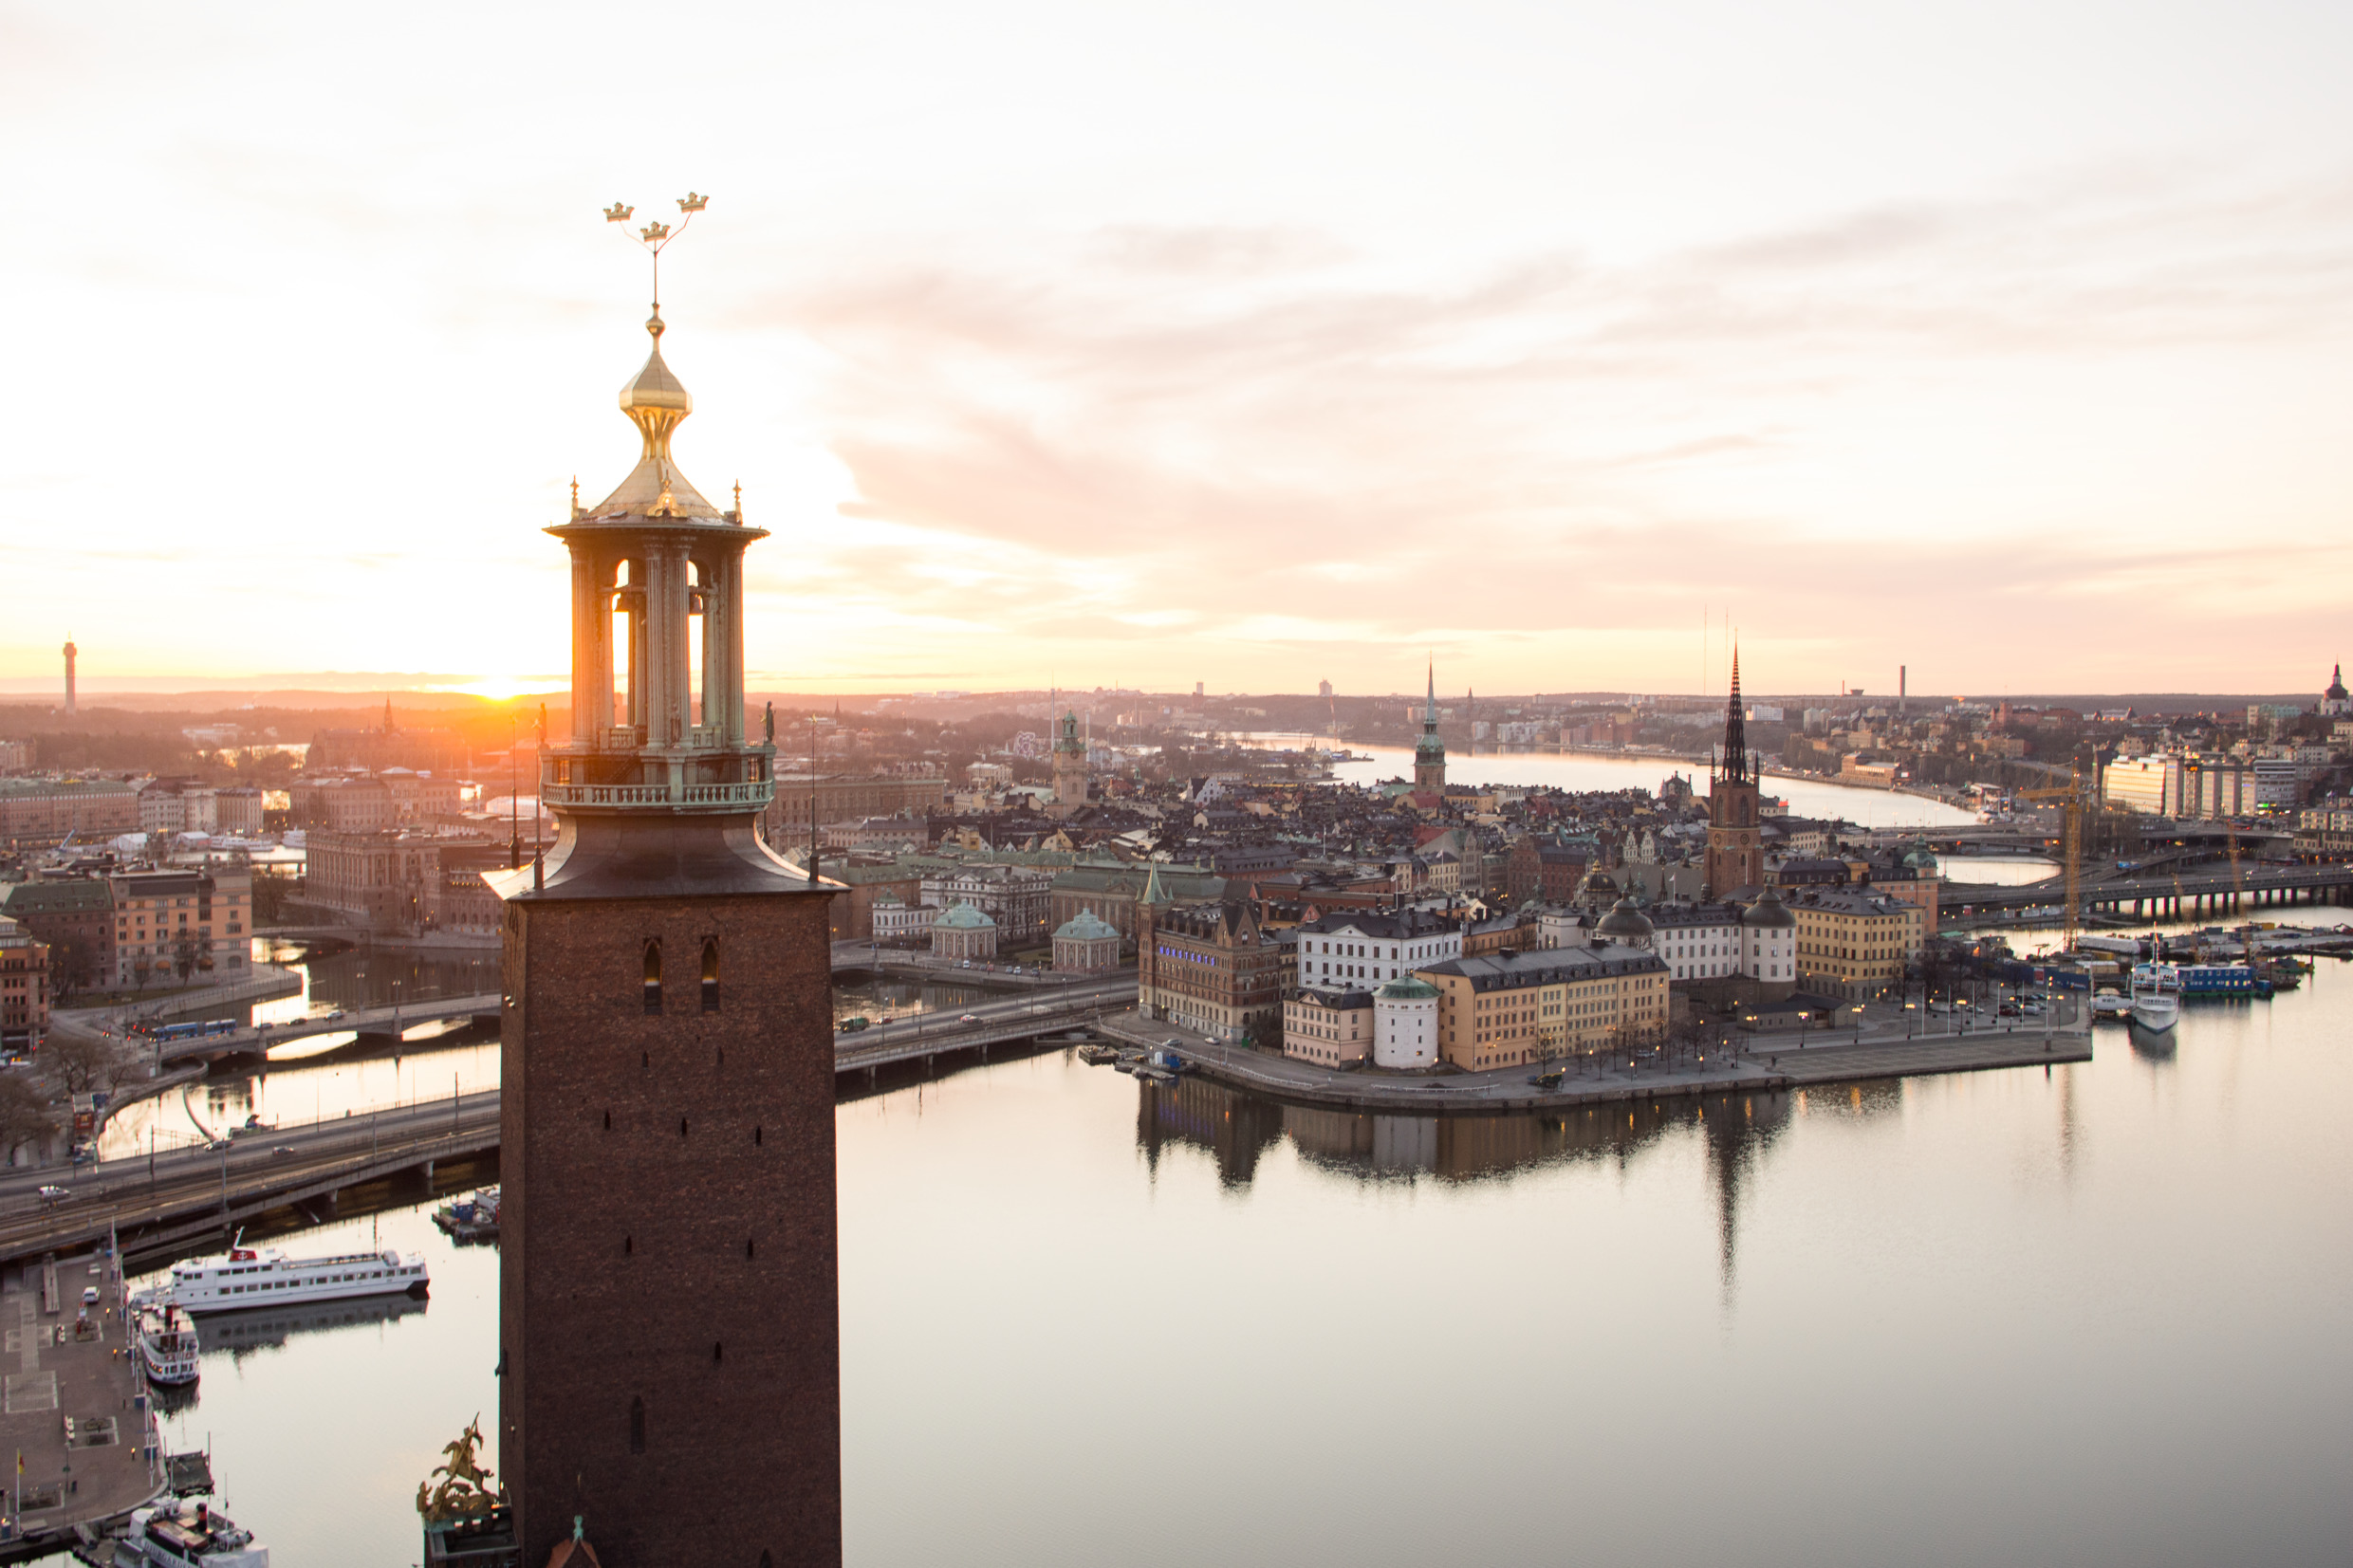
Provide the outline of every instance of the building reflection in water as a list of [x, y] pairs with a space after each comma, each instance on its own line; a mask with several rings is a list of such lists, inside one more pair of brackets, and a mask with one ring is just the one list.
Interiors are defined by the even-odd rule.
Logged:
[[1417, 1116], [1287, 1105], [1188, 1076], [1170, 1085], [1139, 1083], [1138, 1144], [1156, 1171], [1162, 1149], [1177, 1143], [1211, 1154], [1224, 1185], [1239, 1189], [1253, 1180], [1261, 1157], [1287, 1138], [1304, 1162], [1331, 1173], [1371, 1180], [1497, 1181], [1553, 1167], [1582, 1163], [1623, 1165], [1672, 1134], [1695, 1131], [1701, 1137], [1715, 1205], [1721, 1284], [1729, 1300], [1734, 1273], [1739, 1208], [1760, 1157], [1809, 1101], [1818, 1113], [1876, 1116], [1899, 1108], [1902, 1089], [1896, 1083], [1854, 1085], [1824, 1090], [1638, 1099], [1541, 1113], [1491, 1116]]

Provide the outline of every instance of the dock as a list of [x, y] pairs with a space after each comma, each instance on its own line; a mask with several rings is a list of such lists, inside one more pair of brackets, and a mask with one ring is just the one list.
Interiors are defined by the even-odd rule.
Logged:
[[[83, 1529], [120, 1518], [165, 1494], [170, 1483], [126, 1317], [124, 1282], [117, 1261], [101, 1251], [65, 1260], [46, 1259], [9, 1267], [0, 1277], [0, 1454], [12, 1454], [22, 1468], [0, 1500], [0, 1563], [26, 1562], [71, 1547]], [[85, 1308], [83, 1294], [93, 1287], [99, 1300]]]

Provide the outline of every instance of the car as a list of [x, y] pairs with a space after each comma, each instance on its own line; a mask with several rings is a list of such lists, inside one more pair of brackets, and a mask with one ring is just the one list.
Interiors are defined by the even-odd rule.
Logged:
[[958, 1022], [962, 1024], [972, 1024], [980, 1022], [978, 1015], [969, 1012], [959, 1016]]
[[230, 1137], [216, 1137], [210, 1140], [205, 1146], [209, 1152], [225, 1152], [232, 1146]]
[[1168, 1037], [1163, 1042], [1163, 1046], [1167, 1048], [1180, 1048], [1184, 1043], [1180, 1037]]
[[42, 1204], [53, 1204], [69, 1200], [74, 1196], [70, 1190], [60, 1186], [50, 1185], [43, 1185], [37, 1189], [37, 1195]]
[[98, 1305], [100, 1299], [100, 1292], [98, 1286], [85, 1286], [82, 1293], [82, 1302], [86, 1307]]
[[285, 1157], [294, 1155], [296, 1152], [292, 1147], [281, 1144], [273, 1147], [270, 1152], [272, 1157]]
[[345, 1019], [346, 1015], [345, 1010], [337, 1008], [325, 1015], [326, 1022], [340, 1022]]

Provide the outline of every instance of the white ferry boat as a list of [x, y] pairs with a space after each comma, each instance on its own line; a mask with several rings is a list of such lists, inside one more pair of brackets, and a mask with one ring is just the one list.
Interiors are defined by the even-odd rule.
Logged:
[[193, 1322], [182, 1309], [173, 1304], [150, 1304], [138, 1309], [137, 1350], [149, 1382], [173, 1387], [195, 1382], [199, 1374], [199, 1339]]
[[190, 1313], [218, 1312], [393, 1293], [425, 1294], [430, 1281], [422, 1255], [390, 1250], [305, 1259], [289, 1259], [281, 1250], [234, 1247], [224, 1257], [198, 1259], [174, 1264], [157, 1304], [176, 1305]]
[[127, 1568], [269, 1568], [269, 1550], [225, 1516], [201, 1502], [161, 1507], [148, 1517], [132, 1540], [118, 1544], [115, 1562]]
[[2091, 998], [2091, 1010], [2095, 1018], [2123, 1019], [2129, 1016], [2131, 1008], [2130, 1001], [2114, 987], [2103, 987]]
[[2178, 1022], [2180, 1007], [2177, 972], [2172, 965], [2141, 964], [2134, 968], [2131, 985], [2130, 1020], [2133, 1024], [2151, 1032], [2161, 1032], [2172, 1029]]

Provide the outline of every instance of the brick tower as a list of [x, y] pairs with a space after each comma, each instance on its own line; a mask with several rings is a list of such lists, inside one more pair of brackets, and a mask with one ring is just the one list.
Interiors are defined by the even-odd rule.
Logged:
[[1414, 792], [1443, 797], [1446, 767], [1445, 745], [1439, 734], [1435, 697], [1434, 661], [1429, 668], [1428, 691], [1425, 702], [1422, 734], [1417, 741], [1414, 769]]
[[543, 861], [491, 877], [505, 903], [501, 1456], [527, 1562], [541, 1563], [582, 1524], [606, 1568], [692, 1563], [768, 1568], [841, 1562], [834, 1102], [827, 899], [763, 843], [756, 825], [772, 794], [772, 733], [748, 745], [743, 692], [742, 555], [764, 533], [705, 501], [672, 463], [670, 438], [693, 402], [662, 360], [658, 300], [651, 356], [619, 399], [641, 437], [641, 461], [611, 496], [548, 530], [571, 551], [572, 730], [543, 752], [539, 788], [560, 829]]
[[1721, 751], [1712, 766], [1706, 867], [1706, 892], [1710, 897], [1722, 898], [1741, 888], [1761, 885], [1764, 877], [1760, 822], [1759, 768], [1746, 743], [1736, 650], [1732, 661], [1731, 693]]

